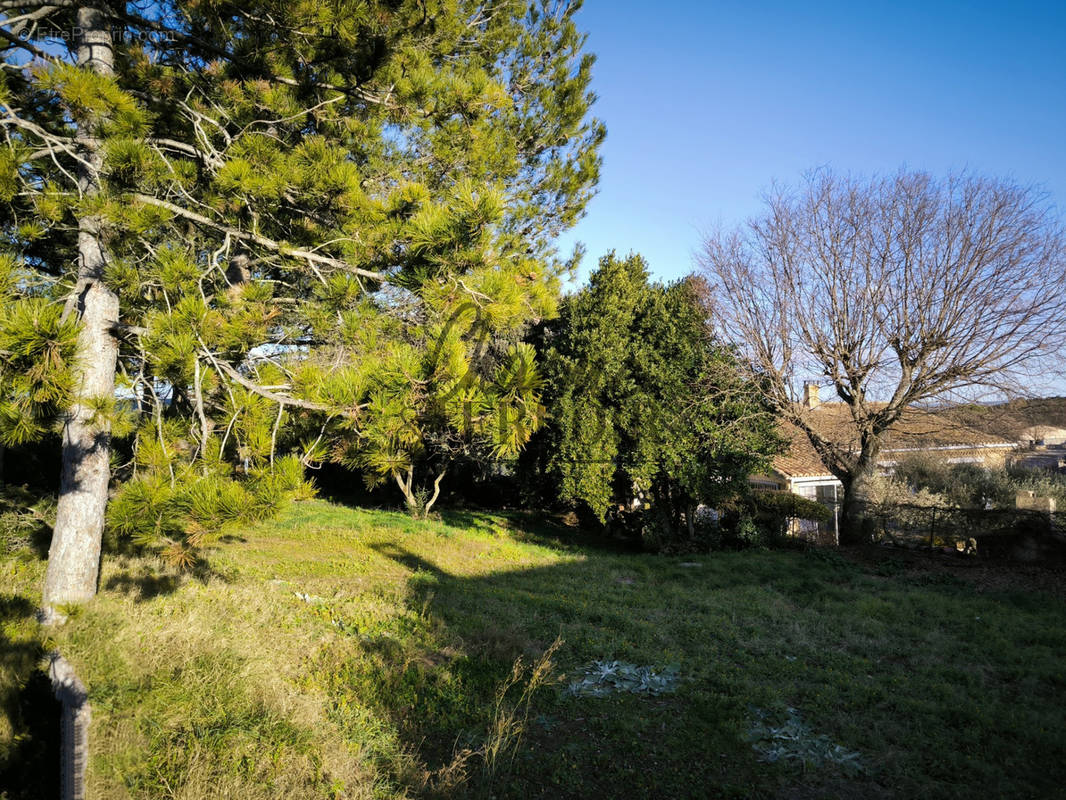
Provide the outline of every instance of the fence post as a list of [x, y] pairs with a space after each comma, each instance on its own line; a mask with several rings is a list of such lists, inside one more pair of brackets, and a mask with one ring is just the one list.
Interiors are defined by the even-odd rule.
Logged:
[[56, 651], [50, 655], [49, 671], [55, 695], [62, 705], [60, 759], [61, 781], [61, 800], [85, 800], [85, 775], [88, 758], [88, 732], [91, 719], [91, 708], [86, 687], [75, 674], [70, 664]]
[[935, 545], [936, 508], [934, 505], [931, 509], [930, 531], [929, 536], [929, 544], [930, 550], [934, 549]]

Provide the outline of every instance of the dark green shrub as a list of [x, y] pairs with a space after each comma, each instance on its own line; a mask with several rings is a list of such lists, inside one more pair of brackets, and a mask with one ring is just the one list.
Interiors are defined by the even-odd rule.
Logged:
[[783, 544], [788, 538], [788, 527], [791, 520], [804, 520], [823, 523], [830, 521], [833, 517], [832, 511], [826, 506], [820, 503], [789, 492], [756, 491], [751, 500], [751, 519], [763, 534], [763, 539], [760, 544], [770, 546]]

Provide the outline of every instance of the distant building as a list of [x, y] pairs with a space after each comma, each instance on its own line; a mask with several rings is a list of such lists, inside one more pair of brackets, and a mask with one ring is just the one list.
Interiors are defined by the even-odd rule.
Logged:
[[[909, 410], [887, 433], [878, 464], [883, 474], [891, 474], [902, 459], [919, 454], [939, 459], [948, 464], [972, 464], [988, 467], [1002, 466], [1018, 446], [1016, 442], [962, 425], [938, 414], [915, 408]], [[786, 491], [820, 502], [836, 510], [843, 495], [843, 486], [825, 464], [804, 432], [790, 424], [781, 422], [780, 432], [790, 445], [786, 452], [775, 457], [769, 474], [750, 476], [749, 483], [756, 489]], [[848, 406], [840, 402], [821, 402], [817, 385], [809, 383], [804, 387], [804, 404], [809, 412], [807, 417], [818, 433], [837, 444], [858, 452], [859, 444]], [[820, 533], [836, 533], [836, 519], [818, 529]]]
[[1021, 430], [1018, 437], [1018, 445], [1022, 447], [1038, 448], [1043, 447], [1062, 447], [1066, 442], [1066, 429], [1047, 425], [1034, 425]]

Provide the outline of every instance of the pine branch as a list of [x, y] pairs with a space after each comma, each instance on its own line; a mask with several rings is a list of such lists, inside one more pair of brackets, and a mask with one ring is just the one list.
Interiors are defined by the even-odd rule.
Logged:
[[5, 27], [0, 27], [0, 38], [10, 42], [12, 46], [26, 51], [46, 62], [53, 63], [60, 63], [60, 60], [35, 45], [31, 44], [28, 39], [23, 39], [16, 34], [9, 31]]
[[22, 10], [27, 9], [58, 8], [62, 7], [67, 8], [72, 7], [76, 4], [76, 0], [41, 0], [38, 2], [22, 0], [4, 0], [0, 5], [0, 12], [5, 13], [13, 9], [17, 9]]
[[325, 405], [280, 394], [265, 388], [246, 378], [230, 365], [217, 359], [208, 351], [204, 350], [203, 352], [217, 369], [251, 392], [279, 404], [301, 408], [314, 411], [332, 411], [329, 407]]
[[[165, 33], [173, 41], [202, 48], [204, 51], [245, 69], [262, 71], [253, 65], [238, 58], [231, 51], [218, 47], [189, 34], [181, 33], [159, 22], [124, 11], [111, 13], [114, 18], [130, 24], [137, 25], [158, 32]], [[296, 79], [278, 75], [267, 75], [263, 77], [268, 81], [294, 87], [308, 85], [317, 89], [339, 92], [347, 96], [356, 98], [365, 102], [391, 109], [397, 108], [395, 102], [390, 100], [388, 94], [380, 96], [357, 86], [343, 86], [313, 79], [302, 82]]]
[[257, 244], [280, 254], [302, 259], [309, 263], [324, 284], [325, 280], [314, 265], [327, 266], [373, 280], [383, 282], [387, 280], [386, 276], [382, 273], [355, 267], [340, 259], [322, 255], [306, 250], [288, 248], [282, 244], [266, 237], [239, 229], [213, 220], [196, 212], [184, 208], [168, 201], [146, 195], [136, 193], [131, 195], [133, 200], [167, 210], [179, 217], [199, 224], [236, 239]]
[[21, 34], [28, 22], [37, 22], [59, 9], [59, 6], [52, 3], [38, 7], [36, 10], [14, 17], [10, 17], [0, 20], [0, 25], [11, 28], [11, 32], [17, 35]]

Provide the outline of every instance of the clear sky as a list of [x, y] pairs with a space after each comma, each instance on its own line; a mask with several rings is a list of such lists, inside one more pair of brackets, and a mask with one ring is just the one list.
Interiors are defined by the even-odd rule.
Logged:
[[656, 4], [626, 0], [587, 0], [577, 18], [598, 61], [594, 69], [595, 112], [609, 127], [599, 194], [590, 204], [586, 218], [560, 244], [567, 250], [578, 240], [589, 248], [579, 275], [582, 280], [607, 249], [641, 252], [658, 278], [671, 279], [689, 273], [702, 231], [720, 224], [730, 228], [760, 210], [761, 195], [774, 181], [795, 182], [805, 170], [819, 166], [859, 173], [894, 171], [901, 166], [941, 173], [958, 167], [1042, 185], [1066, 214], [1066, 2], [1024, 0], [989, 2], [796, 0], [792, 2], [663, 0]]

